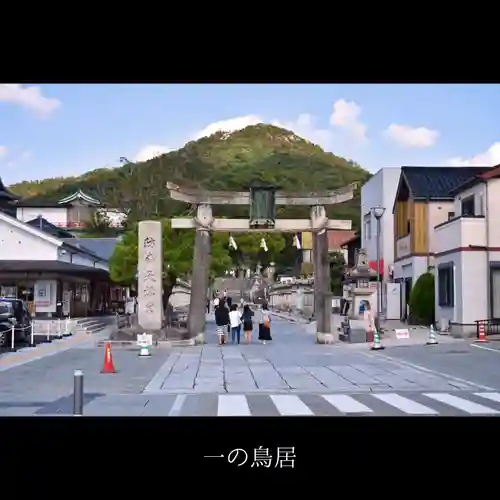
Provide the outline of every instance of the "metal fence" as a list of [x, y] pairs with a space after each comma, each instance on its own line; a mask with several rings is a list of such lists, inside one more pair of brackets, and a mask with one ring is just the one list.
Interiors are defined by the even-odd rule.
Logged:
[[479, 332], [481, 323], [484, 327], [484, 331], [486, 336], [491, 335], [495, 335], [500, 334], [500, 319], [489, 319], [487, 320], [481, 320], [475, 321], [476, 325], [476, 337], [479, 338]]
[[15, 351], [19, 348], [25, 347], [25, 345], [20, 345], [19, 342], [22, 339], [28, 339], [28, 345], [34, 348], [37, 344], [44, 343], [49, 343], [57, 339], [62, 339], [72, 335], [75, 324], [68, 319], [64, 320], [50, 321], [33, 321], [28, 325], [24, 326], [18, 325], [12, 325], [11, 327], [0, 332], [7, 337], [7, 344], [5, 348], [11, 351]]

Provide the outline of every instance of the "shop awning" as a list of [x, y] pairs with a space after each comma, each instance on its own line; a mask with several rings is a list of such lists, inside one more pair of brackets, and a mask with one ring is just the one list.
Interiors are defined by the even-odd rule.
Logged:
[[70, 275], [73, 274], [77, 276], [82, 275], [108, 276], [110, 274], [106, 270], [58, 261], [28, 260], [19, 261], [9, 260], [0, 260], [0, 272], [37, 272], [41, 273], [46, 272], [57, 272]]

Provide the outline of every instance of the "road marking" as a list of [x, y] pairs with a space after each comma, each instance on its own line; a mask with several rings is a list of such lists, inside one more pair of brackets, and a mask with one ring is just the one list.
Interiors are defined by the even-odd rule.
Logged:
[[496, 392], [491, 392], [493, 393], [475, 393], [475, 395], [492, 401], [500, 403], [500, 393]]
[[186, 395], [181, 394], [177, 396], [171, 409], [169, 413], [169, 416], [179, 416], [186, 399]]
[[481, 345], [474, 344], [470, 344], [471, 346], [472, 347], [481, 349], [493, 352], [500, 353], [500, 350], [488, 347]]
[[450, 394], [442, 393], [425, 393], [424, 396], [428, 397], [435, 400], [463, 411], [471, 415], [487, 415], [498, 414], [499, 411], [487, 407], [464, 399]]
[[304, 416], [315, 415], [302, 401], [298, 396], [292, 395], [271, 395], [270, 397], [281, 416]]
[[373, 410], [361, 403], [356, 400], [352, 397], [347, 395], [323, 395], [322, 397], [330, 404], [343, 413], [364, 413], [373, 412]]
[[241, 395], [218, 395], [218, 407], [217, 416], [251, 416], [250, 408], [249, 407], [245, 396]]
[[437, 411], [432, 409], [417, 402], [411, 400], [407, 398], [394, 393], [390, 393], [386, 394], [371, 394], [376, 398], [402, 411], [407, 414], [414, 415], [435, 415], [439, 413]]
[[465, 384], [487, 391], [494, 391], [495, 389], [491, 387], [480, 384], [461, 378], [453, 376], [412, 363], [405, 360], [402, 360], [385, 355], [379, 354], [363, 353], [362, 351], [361, 355], [368, 357], [372, 359], [377, 358], [382, 358], [394, 363], [400, 366], [405, 366], [413, 368], [417, 370], [431, 374], [440, 376], [446, 379], [451, 380]]

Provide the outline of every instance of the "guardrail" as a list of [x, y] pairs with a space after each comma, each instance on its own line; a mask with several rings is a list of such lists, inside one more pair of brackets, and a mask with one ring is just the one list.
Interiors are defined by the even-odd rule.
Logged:
[[[8, 329], [0, 331], [0, 334], [10, 333], [8, 350], [12, 352], [16, 351], [18, 348], [16, 344], [16, 333], [29, 330], [29, 347], [36, 347], [37, 344], [44, 343], [50, 343], [54, 339], [60, 339], [73, 335], [70, 326], [69, 319], [57, 321], [57, 331], [53, 332], [51, 327], [53, 323], [46, 325], [49, 327], [44, 331], [35, 331], [36, 326], [33, 320], [29, 325], [22, 327], [18, 325], [13, 325]], [[23, 345], [21, 348], [26, 346]]]
[[119, 314], [117, 311], [116, 316], [116, 327], [119, 329], [126, 327], [130, 327], [131, 325], [131, 315], [123, 314]]

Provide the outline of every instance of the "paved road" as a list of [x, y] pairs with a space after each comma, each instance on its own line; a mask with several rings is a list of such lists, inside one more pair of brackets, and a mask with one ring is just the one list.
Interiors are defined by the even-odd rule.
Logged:
[[433, 392], [423, 393], [393, 392], [342, 394], [337, 393], [327, 394], [300, 393], [292, 394], [180, 394], [121, 396], [110, 396], [97, 398], [87, 404], [85, 410], [87, 416], [235, 416], [378, 416], [489, 416], [500, 415], [500, 392], [480, 392], [474, 393], [461, 391], [453, 393], [449, 392]]
[[416, 346], [392, 347], [380, 352], [371, 352], [368, 345], [315, 345], [313, 336], [306, 332], [303, 325], [274, 317], [272, 325], [273, 341], [262, 346], [255, 338], [252, 344], [217, 346], [214, 321], [207, 323], [206, 344], [202, 346], [155, 350], [150, 358], [140, 360], [135, 349], [114, 349], [115, 364], [120, 373], [109, 375], [100, 374], [103, 358], [103, 349], [97, 349], [86, 339], [67, 340], [0, 358], [0, 415], [63, 415], [71, 413], [73, 372], [77, 368], [85, 372], [86, 403], [84, 411], [88, 415], [255, 416], [314, 415], [500, 415], [500, 376], [497, 370], [499, 351], [473, 347], [466, 341], [432, 347]]

